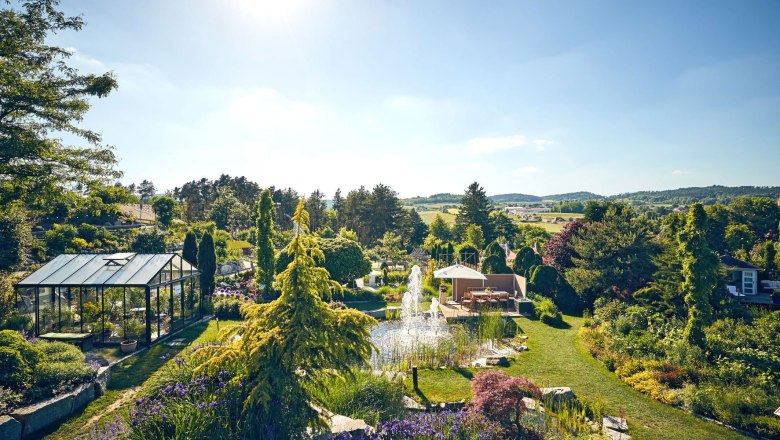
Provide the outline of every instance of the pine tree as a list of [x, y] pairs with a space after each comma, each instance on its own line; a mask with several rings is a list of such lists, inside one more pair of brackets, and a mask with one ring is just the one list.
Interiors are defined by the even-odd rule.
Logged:
[[344, 204], [344, 199], [342, 196], [340, 188], [335, 192], [332, 202], [332, 208], [336, 213], [336, 221], [333, 229], [339, 229], [343, 226]]
[[709, 249], [706, 238], [707, 224], [707, 217], [702, 204], [696, 203], [691, 206], [685, 226], [679, 236], [679, 251], [681, 256], [683, 281], [680, 288], [685, 295], [685, 302], [688, 309], [688, 321], [684, 331], [684, 337], [688, 343], [702, 347], [705, 343], [703, 328], [712, 321], [712, 307], [710, 301], [710, 297], [717, 285], [717, 279], [719, 260], [716, 254]]
[[197, 239], [193, 231], [187, 232], [183, 245], [182, 257], [190, 263], [196, 267], [198, 266], [198, 259], [197, 261], [198, 252]]
[[197, 260], [199, 264], [198, 268], [200, 272], [201, 291], [207, 295], [213, 294], [215, 286], [215, 276], [217, 267], [214, 240], [210, 233], [206, 232], [203, 236], [199, 244], [197, 256]]
[[[351, 309], [332, 309], [321, 299], [324, 292], [339, 286], [330, 280], [327, 270], [316, 265], [324, 256], [314, 236], [309, 233], [309, 219], [302, 199], [292, 219], [299, 227], [288, 248], [293, 256], [292, 261], [276, 280], [281, 292], [280, 298], [266, 304], [248, 304], [241, 307], [245, 320], [220, 334], [226, 345], [209, 347], [199, 350], [196, 355], [206, 362], [195, 370], [194, 375], [215, 374], [229, 366], [239, 370], [233, 381], [241, 383], [246, 392], [242, 410], [242, 420], [247, 438], [301, 438], [307, 426], [321, 427], [323, 421], [309, 403], [319, 403], [311, 390], [322, 389], [331, 380], [351, 375], [351, 368], [365, 365], [371, 355], [372, 349], [369, 328], [377, 322], [364, 313]], [[233, 338], [237, 334], [241, 334], [241, 338]]]
[[256, 279], [258, 284], [263, 286], [263, 293], [266, 297], [272, 290], [271, 286], [275, 275], [275, 251], [272, 239], [274, 228], [274, 207], [271, 192], [267, 189], [262, 192], [258, 208], [258, 216], [256, 225], [257, 231], [257, 245], [256, 249], [257, 259], [257, 270]]

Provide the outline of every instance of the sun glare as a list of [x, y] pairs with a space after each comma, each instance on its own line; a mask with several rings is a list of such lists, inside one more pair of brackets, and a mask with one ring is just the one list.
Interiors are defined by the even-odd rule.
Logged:
[[295, 17], [302, 8], [305, 0], [234, 0], [230, 3], [237, 8], [239, 12], [257, 19], [272, 21], [281, 20], [289, 20]]

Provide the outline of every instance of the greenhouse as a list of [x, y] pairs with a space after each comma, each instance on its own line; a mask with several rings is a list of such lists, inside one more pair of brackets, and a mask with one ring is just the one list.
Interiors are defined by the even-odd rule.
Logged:
[[70, 335], [75, 338], [88, 338], [98, 344], [110, 344], [129, 339], [137, 340], [139, 344], [148, 344], [186, 326], [202, 316], [198, 269], [176, 253], [151, 254], [118, 253], [114, 254], [61, 254], [14, 286], [18, 312], [31, 318], [35, 334], [40, 337]]

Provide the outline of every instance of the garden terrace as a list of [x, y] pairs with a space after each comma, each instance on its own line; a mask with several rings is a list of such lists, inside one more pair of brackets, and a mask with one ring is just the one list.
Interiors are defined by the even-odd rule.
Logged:
[[202, 315], [199, 287], [199, 270], [177, 254], [150, 254], [118, 253], [114, 254], [64, 254], [60, 255], [15, 285], [16, 305], [18, 312], [31, 318], [35, 335], [43, 337], [49, 335], [65, 338], [82, 339], [89, 334], [96, 343], [117, 343], [126, 339], [134, 339], [146, 345], [188, 325]]

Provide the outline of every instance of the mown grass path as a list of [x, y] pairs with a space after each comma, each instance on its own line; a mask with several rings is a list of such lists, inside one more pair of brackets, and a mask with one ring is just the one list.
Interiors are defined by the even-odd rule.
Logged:
[[528, 343], [529, 351], [520, 356], [519, 361], [507, 368], [507, 372], [514, 376], [526, 376], [542, 387], [553, 386], [570, 386], [578, 397], [588, 399], [601, 398], [606, 402], [607, 412], [612, 415], [617, 415], [620, 407], [626, 408], [632, 438], [639, 440], [646, 439], [689, 439], [693, 440], [732, 439], [743, 439], [747, 438], [727, 428], [701, 420], [681, 410], [657, 401], [632, 389], [587, 352], [577, 334], [584, 319], [566, 316], [567, 328], [553, 328], [539, 321], [522, 318], [515, 320], [523, 332], [529, 336]]

